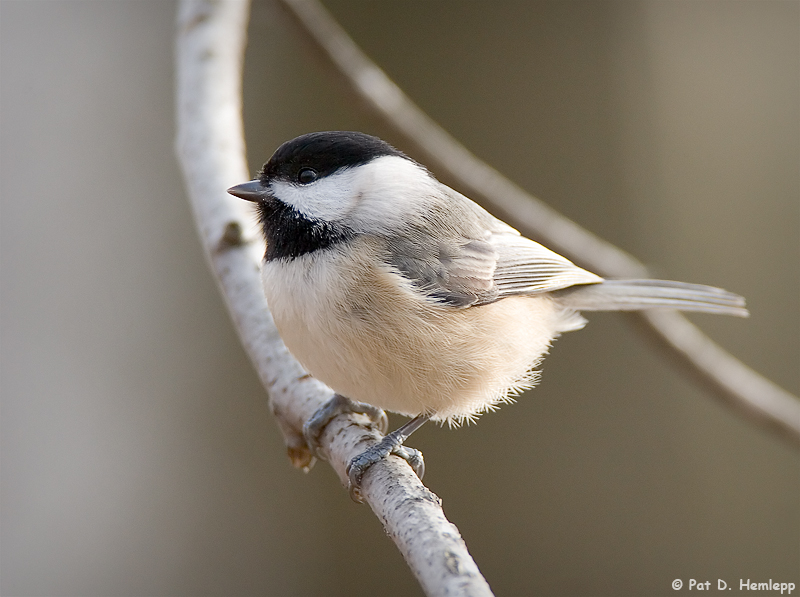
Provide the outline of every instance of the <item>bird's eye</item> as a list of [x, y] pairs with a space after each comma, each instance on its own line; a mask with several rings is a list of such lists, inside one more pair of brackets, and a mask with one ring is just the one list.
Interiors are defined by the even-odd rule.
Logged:
[[318, 176], [317, 172], [310, 168], [304, 168], [299, 171], [298, 176], [298, 182], [301, 184], [309, 184], [317, 180]]

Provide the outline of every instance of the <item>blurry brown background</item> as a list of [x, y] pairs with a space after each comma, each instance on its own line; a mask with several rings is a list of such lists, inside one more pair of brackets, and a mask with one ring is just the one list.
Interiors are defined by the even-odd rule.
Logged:
[[[306, 476], [290, 467], [264, 392], [238, 343], [200, 250], [173, 150], [173, 2], [1, 1], [0, 8], [2, 411], [0, 457], [0, 592], [4, 595], [417, 595], [416, 583], [368, 508], [353, 504], [324, 464]], [[747, 296], [752, 318], [693, 317], [716, 341], [786, 389], [800, 393], [800, 5], [796, 2], [438, 2], [329, 0], [325, 3], [364, 49], [430, 114], [475, 153], [568, 216], [644, 260], [658, 276], [723, 286]], [[673, 579], [724, 580], [738, 592], [739, 580], [800, 582], [800, 462], [797, 451], [732, 415], [682, 375], [620, 316], [597, 313], [584, 331], [561, 338], [546, 361], [540, 388], [470, 427], [451, 432], [431, 425], [412, 438], [428, 459], [427, 484], [439, 497], [498, 595], [674, 595]], [[313, 129], [359, 129], [411, 148], [363, 112], [271, 2], [252, 8], [245, 107], [250, 163], [254, 172], [282, 141]]]

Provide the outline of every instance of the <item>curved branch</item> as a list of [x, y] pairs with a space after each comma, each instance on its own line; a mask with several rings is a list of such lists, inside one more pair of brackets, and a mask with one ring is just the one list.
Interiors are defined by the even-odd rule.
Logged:
[[[525, 191], [471, 153], [414, 104], [386, 74], [362, 52], [317, 0], [281, 0], [303, 32], [374, 112], [422, 152], [429, 163], [434, 163], [456, 181], [463, 191], [487, 205], [496, 215], [529, 236], [603, 276], [625, 278], [647, 277], [645, 266], [627, 253], [587, 231]], [[644, 311], [634, 315], [657, 341], [684, 364], [685, 368], [709, 388], [717, 399], [750, 421], [774, 432], [794, 444], [800, 445], [800, 400], [736, 359], [712, 341], [679, 312]]]
[[[313, 462], [302, 436], [302, 425], [332, 394], [331, 390], [305, 373], [283, 345], [265, 303], [259, 272], [261, 244], [250, 242], [242, 236], [252, 218], [243, 202], [229, 196], [225, 189], [248, 178], [241, 115], [241, 72], [249, 7], [248, 1], [183, 0], [179, 7], [177, 41], [177, 90], [178, 154], [204, 248], [243, 343], [269, 393], [270, 404], [285, 436], [294, 465], [309, 468]], [[458, 530], [444, 517], [439, 499], [422, 484], [405, 461], [393, 456], [371, 467], [362, 484], [362, 494], [393, 539], [428, 595], [464, 595], [491, 596], [491, 591], [468, 552]], [[334, 418], [321, 438], [322, 451], [346, 486], [346, 463], [377, 440], [377, 433], [360, 425], [367, 419], [356, 415]]]

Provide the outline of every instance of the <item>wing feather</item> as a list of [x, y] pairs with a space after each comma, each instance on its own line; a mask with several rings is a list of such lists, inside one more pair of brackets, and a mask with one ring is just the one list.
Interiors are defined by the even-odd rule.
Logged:
[[490, 303], [508, 296], [549, 292], [578, 284], [592, 284], [602, 282], [602, 278], [575, 265], [565, 258], [533, 241], [521, 236], [519, 232], [492, 216], [472, 201], [441, 183], [435, 197], [430, 198], [436, 207], [418, 219], [411, 215], [402, 234], [387, 240], [388, 262], [435, 301], [460, 308]]
[[578, 284], [590, 284], [602, 282], [602, 278], [575, 265], [565, 258], [535, 242], [519, 235], [499, 233], [491, 237], [498, 254], [494, 277], [495, 284], [501, 297], [516, 294], [535, 294], [557, 290]]

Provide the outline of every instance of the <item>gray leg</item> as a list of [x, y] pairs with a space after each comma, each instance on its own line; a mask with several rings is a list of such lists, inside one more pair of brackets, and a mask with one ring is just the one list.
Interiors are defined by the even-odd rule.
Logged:
[[383, 410], [366, 403], [353, 401], [336, 393], [332, 398], [317, 410], [305, 423], [303, 427], [303, 434], [312, 454], [318, 457], [319, 439], [324, 429], [331, 420], [341, 414], [357, 413], [366, 415], [372, 420], [382, 434], [386, 432], [388, 425], [388, 418]]
[[363, 476], [368, 468], [393, 453], [408, 461], [420, 479], [424, 476], [425, 469], [422, 453], [416, 449], [403, 446], [403, 442], [429, 419], [429, 415], [419, 415], [393, 432], [387, 435], [379, 442], [351, 460], [347, 468], [347, 473], [350, 480], [350, 494], [353, 501], [362, 502], [360, 486]]

